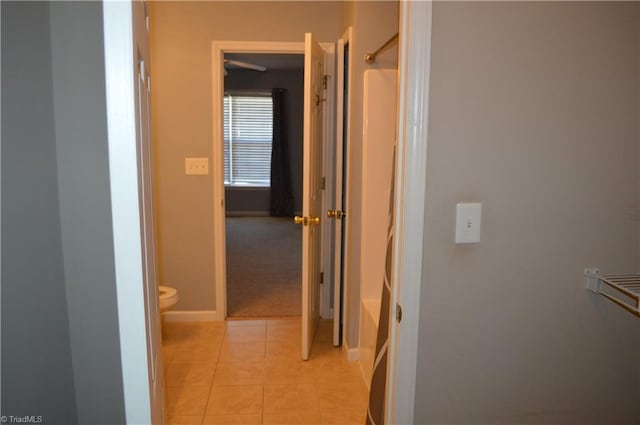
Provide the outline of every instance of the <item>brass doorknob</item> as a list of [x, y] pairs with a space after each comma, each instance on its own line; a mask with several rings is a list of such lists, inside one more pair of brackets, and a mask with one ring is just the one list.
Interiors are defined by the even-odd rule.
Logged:
[[320, 218], [318, 217], [305, 217], [295, 216], [293, 221], [297, 224], [308, 225], [314, 225], [312, 224], [319, 225], [320, 223]]
[[346, 216], [346, 212], [339, 210], [328, 210], [327, 212], [327, 216], [328, 218], [332, 218], [341, 219]]

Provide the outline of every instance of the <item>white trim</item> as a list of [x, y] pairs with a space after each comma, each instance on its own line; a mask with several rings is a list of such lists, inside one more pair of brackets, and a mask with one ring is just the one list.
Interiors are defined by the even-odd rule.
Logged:
[[[423, 272], [424, 212], [426, 192], [426, 174], [429, 98], [429, 88], [431, 65], [432, 1], [418, 2], [403, 0], [400, 5], [400, 26], [398, 138], [396, 163], [397, 167], [395, 195], [395, 231], [393, 267], [393, 289], [390, 313], [389, 364], [387, 380], [386, 423], [407, 424], [414, 423], [414, 417], [420, 310], [420, 294]], [[395, 319], [395, 304], [401, 304], [403, 312], [402, 324], [398, 324]]]
[[176, 310], [170, 310], [161, 314], [165, 322], [207, 322], [220, 321], [225, 319], [220, 318], [216, 311], [214, 310], [186, 311]]
[[[216, 119], [215, 114], [212, 118], [213, 128], [212, 172], [214, 209], [213, 217], [214, 257], [214, 279], [216, 302], [216, 309], [218, 320], [224, 320], [227, 316], [226, 275], [226, 257], [225, 202], [223, 134], [223, 126], [222, 119]], [[305, 54], [304, 42], [243, 41], [229, 41], [213, 40], [212, 45], [212, 98], [213, 106], [212, 111], [221, 111], [224, 92], [224, 84], [223, 67], [224, 53]], [[328, 57], [335, 54], [335, 48], [333, 43], [319, 43]], [[333, 114], [333, 106], [328, 102], [326, 112]]]
[[137, 157], [135, 85], [132, 6], [130, 2], [104, 1], [103, 6], [106, 104], [108, 135], [108, 147], [116, 286], [117, 296], [117, 308], [122, 368], [122, 376], [126, 423], [139, 424], [152, 422], [152, 404], [149, 383], [150, 374], [148, 360], [146, 328], [147, 317], [145, 312], [144, 281], [141, 234], [142, 228], [139, 211], [140, 200]]
[[343, 339], [343, 350], [345, 354], [347, 361], [352, 362], [358, 361], [360, 357], [359, 347], [357, 347], [353, 348], [349, 347], [347, 339]]

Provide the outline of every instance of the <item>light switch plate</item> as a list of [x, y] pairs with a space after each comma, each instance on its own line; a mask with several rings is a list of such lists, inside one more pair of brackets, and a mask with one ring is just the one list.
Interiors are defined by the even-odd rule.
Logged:
[[480, 203], [458, 203], [456, 211], [456, 224], [455, 243], [460, 244], [479, 243], [480, 241], [481, 220], [482, 204]]
[[208, 175], [208, 158], [185, 158], [185, 175]]

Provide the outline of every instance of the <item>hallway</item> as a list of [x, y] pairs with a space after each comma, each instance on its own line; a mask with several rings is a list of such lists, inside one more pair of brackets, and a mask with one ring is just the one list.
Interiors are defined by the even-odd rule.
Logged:
[[348, 425], [364, 424], [368, 395], [357, 362], [347, 362], [341, 349], [331, 346], [332, 321], [321, 321], [309, 361], [300, 361], [301, 333], [300, 317], [264, 320], [232, 320], [225, 322], [175, 323], [163, 323], [163, 353], [165, 369], [165, 409], [168, 425], [217, 424], [334, 424]]

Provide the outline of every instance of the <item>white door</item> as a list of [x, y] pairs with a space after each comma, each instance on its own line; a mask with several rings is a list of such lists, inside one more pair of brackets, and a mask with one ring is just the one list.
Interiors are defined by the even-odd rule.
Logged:
[[132, 2], [133, 10], [134, 43], [138, 64], [138, 71], [135, 85], [136, 89], [138, 181], [140, 193], [140, 216], [141, 226], [143, 273], [146, 319], [147, 360], [149, 371], [149, 384], [151, 407], [152, 423], [162, 423], [163, 411], [163, 372], [161, 356], [162, 348], [157, 276], [155, 228], [153, 208], [153, 192], [152, 177], [153, 173], [150, 114], [151, 78], [149, 74], [150, 60], [150, 53], [148, 37], [149, 24], [148, 7], [146, 2]]
[[308, 360], [320, 314], [320, 272], [321, 250], [322, 186], [322, 151], [323, 111], [325, 106], [323, 82], [324, 74], [324, 52], [317, 42], [313, 40], [312, 34], [306, 32], [305, 37], [304, 95], [303, 156], [303, 217], [296, 217], [296, 222], [303, 225], [302, 234], [302, 359]]
[[345, 219], [346, 215], [344, 205], [344, 160], [345, 122], [344, 115], [346, 111], [345, 94], [346, 69], [345, 64], [345, 40], [340, 38], [337, 42], [337, 66], [336, 89], [336, 117], [335, 176], [335, 193], [334, 210], [328, 211], [328, 217], [335, 219], [334, 226], [334, 275], [333, 280], [334, 284], [333, 291], [333, 345], [338, 347], [341, 343], [343, 290], [344, 261], [343, 251]]
[[141, 191], [140, 219], [142, 224], [142, 252], [145, 293], [147, 356], [149, 371], [149, 381], [152, 412], [154, 419], [153, 423], [160, 423], [158, 418], [162, 417], [163, 385], [163, 377], [160, 354], [162, 349], [161, 343], [159, 302], [158, 297], [158, 284], [156, 268], [155, 236], [153, 215], [152, 158], [150, 146], [150, 112], [149, 108], [150, 78], [145, 70], [147, 62], [140, 59], [138, 76], [136, 85], [138, 114], [139, 121], [138, 125], [141, 144], [138, 147], [139, 182]]
[[150, 84], [149, 67], [150, 61], [148, 7], [146, 1], [118, 2], [103, 2], [105, 57], [105, 79], [107, 95], [107, 111], [110, 178], [120, 342], [126, 423], [164, 423], [163, 406], [163, 377], [160, 323], [153, 214], [152, 161], [150, 129]]

